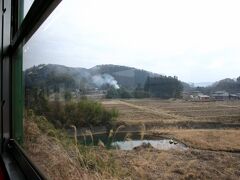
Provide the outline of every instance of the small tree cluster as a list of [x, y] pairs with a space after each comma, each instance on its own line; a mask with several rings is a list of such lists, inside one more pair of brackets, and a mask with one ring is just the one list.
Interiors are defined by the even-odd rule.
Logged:
[[118, 112], [114, 109], [107, 110], [101, 103], [95, 101], [89, 100], [86, 98], [79, 100], [81, 101], [75, 102], [71, 101], [71, 97], [70, 93], [66, 92], [65, 95], [65, 102], [60, 102], [58, 95], [58, 93], [53, 101], [48, 101], [44, 94], [41, 90], [36, 90], [34, 91], [28, 91], [27, 90], [28, 94], [25, 99], [26, 109], [32, 109], [36, 115], [45, 116], [49, 120], [57, 127], [62, 127], [67, 126], [74, 125], [78, 127], [87, 127], [104, 125], [108, 126], [112, 124], [118, 116]]
[[87, 127], [103, 125], [108, 125], [114, 122], [118, 115], [118, 112], [114, 109], [108, 110], [103, 107], [101, 103], [85, 99], [76, 103], [72, 102], [66, 104], [64, 108], [64, 113], [65, 111], [64, 118], [66, 119], [67, 125], [71, 125], [73, 124], [78, 127], [89, 126]]
[[106, 98], [112, 99], [117, 98], [125, 98], [125, 99], [129, 98], [133, 98], [133, 96], [131, 92], [126, 89], [122, 87], [118, 89], [114, 88], [115, 87], [110, 87], [107, 92], [106, 94]]

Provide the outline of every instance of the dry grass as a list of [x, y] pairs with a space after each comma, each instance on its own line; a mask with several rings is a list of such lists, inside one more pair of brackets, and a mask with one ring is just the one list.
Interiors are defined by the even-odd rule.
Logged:
[[69, 154], [62, 145], [62, 144], [58, 142], [59, 140], [46, 134], [43, 134], [35, 122], [28, 119], [26, 119], [24, 124], [25, 134], [25, 138], [24, 147], [27, 152], [29, 156], [45, 175], [49, 179], [57, 179], [55, 180], [62, 179], [94, 179], [82, 171], [72, 159]]
[[[39, 124], [30, 119], [26, 119], [25, 124], [25, 131], [26, 135], [25, 142], [25, 148], [30, 156], [34, 161], [42, 170], [48, 179], [131, 179], [202, 179], [238, 179], [240, 172], [240, 155], [228, 153], [197, 150], [177, 151], [161, 151], [153, 149], [143, 149], [132, 151], [125, 151], [113, 150], [109, 151], [99, 148], [88, 148], [88, 152], [78, 151], [83, 159], [88, 160], [88, 167], [85, 167], [80, 164], [74, 148], [76, 144], [70, 142], [66, 143], [64, 139], [59, 139], [54, 129], [50, 128], [45, 124]], [[114, 175], [109, 169], [116, 171], [116, 168], [112, 167], [113, 163], [105, 164], [99, 169], [95, 168], [89, 169], [89, 165], [96, 166], [95, 161], [99, 161], [99, 159], [105, 160], [110, 159], [116, 161], [118, 165], [117, 168], [118, 173]], [[190, 137], [194, 139], [193, 132], [189, 131], [189, 132], [182, 133], [177, 131], [164, 132], [166, 134], [170, 132], [182, 134], [185, 134], [185, 137]], [[200, 132], [196, 132], [195, 136], [199, 136]], [[41, 129], [45, 126], [45, 130]]]
[[[125, 179], [191, 179], [238, 179], [240, 172], [240, 159], [239, 155], [234, 155], [227, 153], [216, 153], [205, 151], [190, 150], [188, 151], [161, 151], [150, 149], [151, 150], [129, 151], [114, 151], [113, 155], [116, 160], [121, 165], [118, 170], [126, 173], [122, 176], [115, 177], [105, 174], [103, 175], [96, 172], [92, 172], [79, 168], [81, 167], [69, 154], [56, 140], [50, 140], [48, 136], [46, 137], [38, 133], [37, 141], [27, 146], [28, 152], [34, 161], [43, 171], [49, 179]], [[31, 135], [36, 134], [37, 130], [36, 124], [28, 124]], [[100, 151], [99, 153], [99, 157], [107, 159], [110, 154], [105, 153], [105, 158]], [[96, 156], [96, 152], [92, 151], [91, 154]], [[52, 155], [48, 152], [54, 153]]]
[[177, 139], [191, 147], [208, 150], [227, 151], [235, 151], [240, 152], [240, 131], [238, 130], [229, 129], [225, 130], [218, 130], [214, 129], [210, 130], [206, 130], [186, 129], [157, 129], [152, 131], [155, 135], [156, 136], [164, 136], [173, 138]]
[[[186, 123], [190, 122], [205, 124], [211, 123], [236, 124], [240, 127], [240, 101], [206, 102], [189, 102], [178, 100], [177, 101], [165, 100], [134, 99], [132, 100], [123, 100], [125, 101], [117, 100], [112, 100], [102, 101], [103, 105], [107, 108], [116, 108], [119, 112], [118, 122], [123, 122], [129, 125], [134, 125], [144, 123], [145, 125], [156, 126], [174, 127], [174, 124], [179, 127], [180, 125], [184, 127]], [[211, 124], [208, 125], [211, 126]]]
[[29, 156], [33, 161], [44, 173], [48, 179], [63, 179], [67, 180], [82, 179], [119, 179], [120, 176], [124, 178], [124, 171], [118, 171], [118, 165], [114, 159], [111, 152], [101, 147], [95, 147], [91, 146], [89, 147], [81, 145], [77, 143], [76, 139], [69, 139], [63, 132], [57, 130], [43, 117], [36, 116], [32, 114], [26, 117], [24, 126], [25, 131], [24, 148]]
[[224, 152], [215, 152], [218, 151], [240, 151], [240, 131], [237, 129], [211, 129], [209, 130], [168, 128], [167, 124], [171, 124], [171, 127], [177, 126], [178, 123], [189, 123], [191, 129], [191, 123], [204, 123], [210, 128], [209, 122], [224, 123], [233, 123], [233, 125], [240, 122], [240, 102], [189, 102], [177, 101], [145, 100], [130, 100], [122, 102], [113, 100], [106, 105], [110, 108], [112, 102], [117, 110], [119, 106], [120, 117], [117, 121], [121, 121], [131, 124], [139, 124], [143, 123], [149, 126], [160, 126], [163, 128], [154, 130], [154, 137], [161, 136], [178, 139], [191, 147], [202, 149], [203, 150], [192, 149], [185, 151], [161, 151], [150, 149], [143, 149], [139, 151], [123, 152], [117, 152], [116, 155], [121, 162], [123, 167], [129, 167], [132, 179], [239, 179], [240, 173], [240, 155]]
[[239, 179], [240, 173], [240, 156], [227, 153], [218, 153], [214, 152], [193, 150], [185, 151], [167, 151], [149, 150], [151, 151], [143, 150], [138, 151], [124, 152], [115, 154], [122, 163], [122, 166], [127, 168], [130, 170], [132, 179], [153, 179], [151, 180], [160, 179], [220, 179], [231, 179], [235, 180]]
[[112, 100], [110, 101], [103, 101], [102, 103], [107, 109], [116, 108], [119, 112], [119, 114], [118, 121], [123, 122], [130, 124], [135, 124], [141, 122], [148, 122], [159, 121], [159, 119], [173, 119], [175, 116], [170, 115], [164, 112], [161, 112], [154, 110], [149, 109], [149, 108], [136, 105], [133, 104], [128, 102], [117, 100]]

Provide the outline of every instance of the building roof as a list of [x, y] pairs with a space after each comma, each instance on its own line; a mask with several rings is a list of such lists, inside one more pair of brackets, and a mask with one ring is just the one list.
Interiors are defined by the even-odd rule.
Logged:
[[198, 97], [203, 98], [210, 98], [210, 96], [202, 94], [199, 94]]
[[229, 93], [225, 91], [217, 91], [213, 93], [212, 96], [229, 96]]

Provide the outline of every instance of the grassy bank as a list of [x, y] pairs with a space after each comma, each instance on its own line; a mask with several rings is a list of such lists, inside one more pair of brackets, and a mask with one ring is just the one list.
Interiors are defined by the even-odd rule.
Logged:
[[43, 171], [47, 178], [52, 179], [111, 179], [120, 177], [124, 177], [124, 172], [119, 171], [119, 165], [115, 160], [111, 151], [107, 151], [102, 147], [85, 146], [81, 145], [73, 138], [67, 137], [63, 130], [59, 130], [55, 129], [53, 125], [45, 118], [40, 116], [35, 116], [31, 111], [26, 113], [25, 120], [25, 135], [24, 148], [27, 152], [30, 157], [37, 165]]

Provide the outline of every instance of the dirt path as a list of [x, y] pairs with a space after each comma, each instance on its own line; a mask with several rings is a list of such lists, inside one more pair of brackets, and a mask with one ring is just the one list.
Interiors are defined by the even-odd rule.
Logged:
[[148, 108], [144, 106], [141, 106], [130, 103], [125, 101], [119, 100], [118, 103], [121, 104], [131, 107], [141, 110], [148, 112], [150, 112], [154, 114], [158, 115], [162, 117], [164, 117], [168, 119], [172, 119], [176, 120], [176, 119], [178, 120], [183, 119], [185, 120], [189, 118], [185, 116], [176, 115], [167, 113], [165, 110], [158, 108], [160, 109], [154, 109]]

